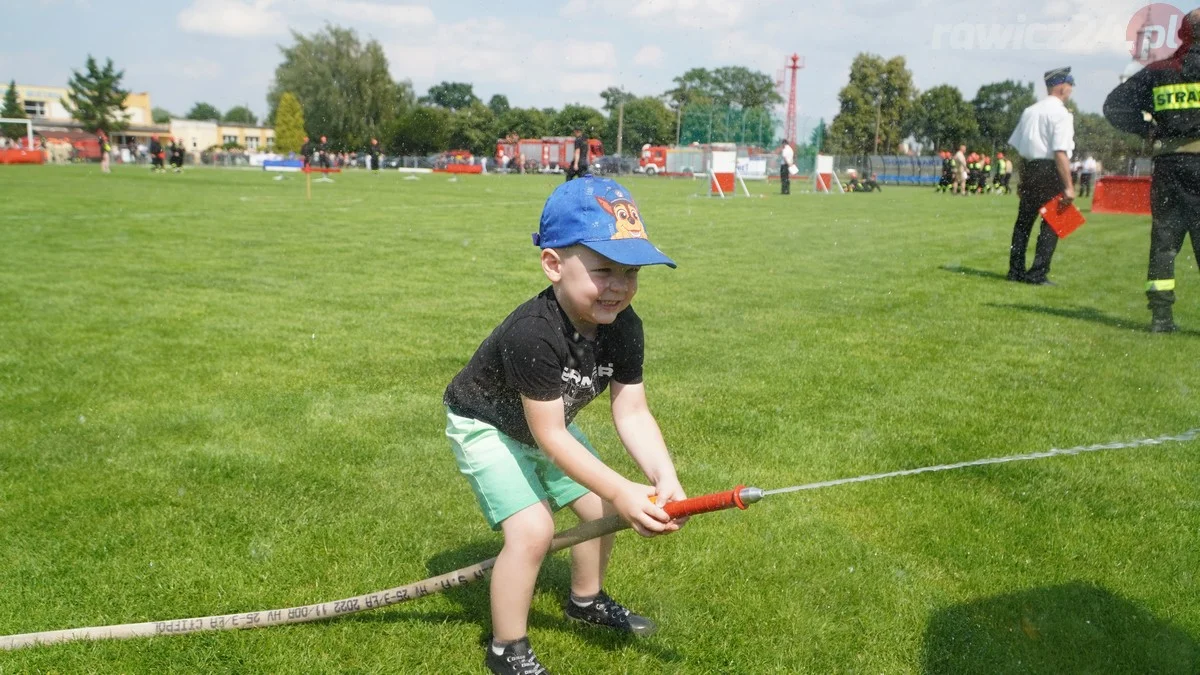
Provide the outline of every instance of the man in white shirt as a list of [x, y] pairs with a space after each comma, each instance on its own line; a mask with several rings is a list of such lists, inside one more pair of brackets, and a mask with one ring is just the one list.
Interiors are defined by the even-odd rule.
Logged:
[[1065, 105], [1073, 90], [1074, 82], [1069, 66], [1048, 71], [1043, 75], [1049, 96], [1025, 109], [1008, 142], [1017, 149], [1022, 158], [1018, 191], [1020, 203], [1011, 243], [1008, 280], [1040, 285], [1055, 285], [1047, 278], [1058, 239], [1056, 234], [1043, 219], [1037, 241], [1034, 261], [1029, 270], [1025, 269], [1026, 251], [1034, 223], [1038, 219], [1040, 207], [1061, 193], [1065, 205], [1075, 200], [1070, 158], [1074, 150], [1073, 116]]
[[1090, 153], [1086, 157], [1082, 163], [1080, 171], [1080, 196], [1090, 196], [1095, 176], [1097, 172], [1097, 162]]
[[954, 181], [952, 189], [952, 193], [966, 195], [967, 166], [966, 145], [960, 145], [958, 150], [954, 155], [952, 159], [954, 167]]
[[780, 179], [781, 183], [781, 195], [790, 195], [790, 176], [794, 162], [794, 151], [790, 144], [790, 141], [785, 139], [781, 149]]

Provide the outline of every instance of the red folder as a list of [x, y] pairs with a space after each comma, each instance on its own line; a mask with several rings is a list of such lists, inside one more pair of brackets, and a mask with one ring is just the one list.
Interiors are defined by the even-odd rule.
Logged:
[[1060, 239], [1065, 237], [1086, 222], [1084, 216], [1073, 203], [1067, 204], [1062, 203], [1063, 194], [1059, 194], [1040, 208], [1039, 212], [1043, 218]]

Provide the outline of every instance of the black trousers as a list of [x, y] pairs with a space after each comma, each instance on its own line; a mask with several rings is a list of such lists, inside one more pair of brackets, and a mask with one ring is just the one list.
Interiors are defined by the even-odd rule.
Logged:
[[780, 176], [781, 194], [786, 195], [790, 194], [790, 175], [789, 166], [786, 162], [780, 164]]
[[1080, 173], [1080, 185], [1079, 196], [1088, 196], [1092, 194], [1092, 190], [1094, 174], [1092, 173]]
[[1152, 222], [1147, 290], [1148, 304], [1151, 310], [1168, 308], [1175, 302], [1174, 283], [1174, 268], [1175, 258], [1181, 249], [1185, 236], [1189, 234], [1198, 265], [1200, 265], [1200, 154], [1176, 154], [1157, 157], [1154, 161], [1151, 189]]
[[1029, 270], [1025, 268], [1026, 252], [1034, 223], [1039, 219], [1039, 209], [1064, 189], [1053, 160], [1023, 160], [1017, 192], [1020, 200], [1017, 218], [1014, 226], [1011, 244], [1008, 279], [1036, 283], [1045, 281], [1050, 270], [1051, 260], [1058, 242], [1058, 237], [1044, 220], [1041, 224], [1033, 263]]

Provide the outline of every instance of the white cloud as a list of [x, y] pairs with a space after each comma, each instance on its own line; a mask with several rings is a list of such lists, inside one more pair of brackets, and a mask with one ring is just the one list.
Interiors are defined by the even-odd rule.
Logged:
[[664, 59], [664, 52], [660, 47], [653, 45], [648, 45], [641, 48], [635, 55], [633, 59], [633, 63], [639, 66], [654, 67], [656, 68], [662, 66]]
[[185, 32], [198, 33], [232, 37], [257, 37], [283, 33], [287, 23], [280, 12], [271, 10], [272, 0], [254, 0], [250, 2], [239, 0], [194, 0], [192, 5], [182, 10], [177, 16], [177, 25]]
[[559, 90], [565, 93], [586, 93], [595, 97], [601, 91], [618, 84], [617, 76], [612, 73], [596, 73], [573, 73], [561, 75], [558, 79]]
[[665, 21], [673, 26], [688, 28], [727, 28], [738, 24], [745, 16], [746, 3], [726, 0], [637, 0], [629, 13], [636, 18], [646, 20]]
[[571, 70], [615, 69], [617, 65], [616, 48], [612, 42], [594, 42], [570, 40], [568, 41], [542, 41], [535, 45], [533, 52], [534, 63], [543, 68], [562, 67]]
[[589, 9], [589, 4], [587, 0], [569, 0], [559, 11], [560, 16], [570, 17], [582, 15]]
[[423, 26], [433, 24], [435, 20], [434, 12], [428, 7], [420, 5], [397, 5], [357, 0], [307, 0], [307, 10], [311, 13], [327, 18], [331, 16], [341, 19], [361, 21], [372, 25], [409, 26]]

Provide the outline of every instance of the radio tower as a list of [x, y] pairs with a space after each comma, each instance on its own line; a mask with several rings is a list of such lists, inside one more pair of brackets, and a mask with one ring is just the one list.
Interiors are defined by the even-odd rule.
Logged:
[[784, 67], [791, 71], [790, 86], [784, 132], [785, 139], [794, 144], [798, 142], [796, 135], [796, 104], [797, 74], [798, 70], [804, 68], [804, 61], [802, 57], [794, 53], [788, 60], [788, 64]]

